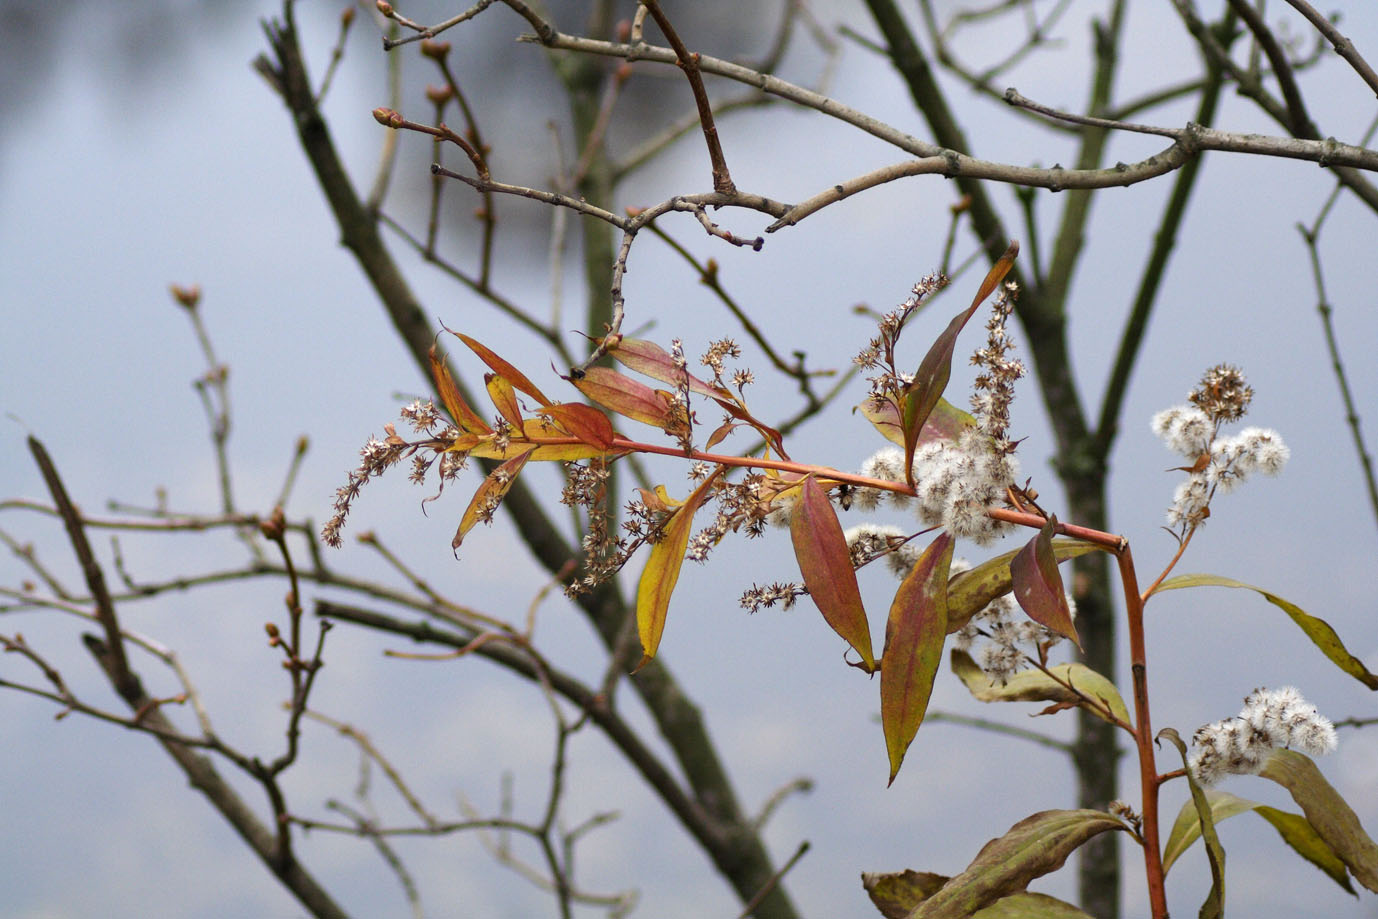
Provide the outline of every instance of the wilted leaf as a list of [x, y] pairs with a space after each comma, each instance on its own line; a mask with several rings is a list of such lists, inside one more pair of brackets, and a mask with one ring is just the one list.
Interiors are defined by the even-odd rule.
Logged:
[[677, 387], [686, 381], [690, 390], [709, 397], [731, 399], [731, 393], [727, 390], [701, 380], [684, 370], [675, 367], [671, 355], [654, 342], [624, 338], [608, 352], [614, 359], [631, 369], [652, 378]]
[[1159, 739], [1165, 738], [1177, 748], [1182, 759], [1192, 798], [1192, 805], [1197, 815], [1199, 833], [1204, 840], [1212, 879], [1212, 886], [1199, 911], [1199, 919], [1221, 919], [1224, 914], [1225, 886], [1225, 852], [1215, 829], [1213, 810], [1204, 790], [1197, 781], [1187, 764], [1186, 746], [1175, 729], [1165, 728], [1157, 734]]
[[[935, 440], [945, 439], [954, 440], [966, 429], [977, 425], [974, 416], [958, 408], [945, 399], [939, 399], [920, 431], [917, 443], [922, 444]], [[894, 404], [887, 400], [877, 405], [869, 398], [856, 407], [885, 438], [900, 447], [904, 446], [903, 426], [900, 413]]]
[[[906, 919], [917, 906], [943, 886], [950, 879], [944, 875], [907, 871], [885, 874], [862, 873], [863, 885], [874, 904], [886, 919]], [[1024, 891], [1003, 898], [973, 914], [971, 919], [1092, 919], [1089, 915], [1073, 905], [1046, 895]]]
[[705, 443], [705, 450], [710, 450], [728, 436], [736, 426], [737, 422], [729, 420], [722, 423], [718, 428], [714, 430]]
[[988, 842], [967, 869], [919, 904], [910, 914], [910, 919], [967, 919], [980, 910], [1012, 894], [1022, 893], [1031, 881], [1061, 868], [1069, 855], [1088, 840], [1106, 831], [1127, 829], [1120, 820], [1104, 812], [1088, 810], [1054, 810], [1037, 813], [1017, 823], [1003, 836]]
[[550, 405], [550, 401], [522, 372], [482, 344], [476, 340], [462, 333], [452, 333], [462, 341], [495, 373], [506, 380], [517, 389], [534, 399], [542, 406]]
[[1263, 589], [1229, 578], [1206, 574], [1187, 574], [1171, 578], [1159, 585], [1159, 590], [1165, 590], [1203, 586], [1218, 586], [1253, 590], [1286, 613], [1321, 651], [1342, 670], [1362, 683], [1372, 690], [1378, 690], [1378, 677], [1369, 671], [1358, 658], [1349, 653], [1332, 627], [1324, 620], [1311, 616], [1289, 601]]
[[1335, 882], [1354, 896], [1359, 896], [1350, 881], [1345, 863], [1316, 831], [1304, 816], [1259, 804], [1255, 809], [1258, 814], [1274, 826], [1284, 841], [1297, 853], [1330, 876]]
[[443, 405], [457, 427], [465, 433], [483, 435], [491, 433], [491, 429], [469, 406], [462, 397], [452, 375], [439, 355], [438, 350], [433, 344], [429, 352], [429, 359], [433, 378]]
[[572, 435], [587, 444], [606, 450], [612, 447], [616, 435], [610, 419], [596, 408], [580, 403], [563, 403], [547, 406], [540, 411], [557, 423]]
[[890, 765], [889, 783], [893, 783], [908, 748], [922, 722], [941, 661], [946, 632], [946, 591], [953, 546], [952, 537], [944, 531], [930, 544], [905, 578], [893, 599], [887, 623], [880, 681], [881, 717]]
[[570, 380], [582, 394], [597, 404], [634, 420], [659, 428], [664, 426], [669, 410], [666, 400], [656, 391], [642, 383], [609, 368], [591, 367], [585, 372], [584, 377]]
[[941, 397], [950, 377], [952, 360], [958, 335], [964, 326], [985, 299], [1000, 283], [1012, 267], [1019, 248], [1017, 242], [1011, 242], [1006, 251], [989, 270], [969, 308], [956, 315], [930, 347], [903, 396], [900, 408], [907, 484], [913, 485], [912, 463], [920, 432]]
[[883, 873], [862, 873], [863, 886], [872, 902], [886, 919], [904, 919], [921, 903], [938, 890], [948, 881], [949, 877], [932, 873], [907, 870], [901, 872]]
[[664, 630], [669, 603], [683, 563], [695, 513], [707, 498], [723, 467], [719, 467], [702, 482], [682, 505], [677, 508], [664, 526], [664, 535], [660, 542], [654, 544], [638, 585], [636, 614], [639, 635], [643, 648], [643, 657], [635, 669], [639, 669], [654, 658]]
[[847, 544], [835, 512], [826, 495], [814, 479], [808, 478], [802, 483], [801, 494], [791, 513], [791, 535], [800, 570], [811, 597], [830, 626], [856, 650], [868, 672], [875, 670], [869, 626]]
[[[1078, 694], [1036, 668], [1013, 674], [1004, 685], [992, 681], [966, 652], [954, 649], [950, 654], [950, 667], [976, 699], [983, 702], [1050, 701], [1063, 708], [1080, 705]], [[1131, 723], [1128, 710], [1118, 690], [1109, 679], [1080, 663], [1068, 663], [1049, 668], [1052, 673], [1088, 697], [1104, 703], [1115, 718], [1124, 723]], [[1094, 706], [1090, 711], [1110, 723], [1117, 723]]]
[[490, 473], [476, 491], [462, 518], [452, 542], [452, 549], [458, 549], [468, 531], [482, 520], [491, 519], [492, 513], [515, 481], [522, 468], [528, 460], [532, 451], [529, 447], [526, 452], [523, 452], [504, 462]]
[[[989, 560], [952, 578], [948, 590], [948, 631], [953, 633], [967, 624], [973, 616], [994, 600], [1012, 589], [1011, 562], [1019, 550], [1014, 550]], [[1053, 553], [1059, 562], [1093, 551], [1104, 550], [1095, 544], [1074, 539], [1058, 538], [1052, 541]]]
[[1037, 535], [1016, 554], [1010, 564], [1014, 598], [1030, 618], [1081, 646], [1074, 624], [1052, 546], [1052, 540], [1057, 518], [1050, 516]]
[[491, 373], [485, 375], [485, 385], [491, 400], [501, 416], [511, 425], [514, 431], [521, 431], [523, 427], [523, 419], [513, 386], [506, 378]]
[[1354, 812], [1343, 798], [1327, 781], [1309, 757], [1293, 750], [1277, 750], [1268, 758], [1259, 774], [1284, 786], [1301, 808], [1308, 822], [1361, 884], [1372, 891], [1378, 892], [1378, 847], [1364, 830]]

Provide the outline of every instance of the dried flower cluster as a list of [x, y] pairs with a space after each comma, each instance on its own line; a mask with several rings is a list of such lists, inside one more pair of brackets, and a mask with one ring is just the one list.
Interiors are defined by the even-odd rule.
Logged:
[[906, 577], [921, 556], [921, 550], [910, 543], [910, 536], [897, 526], [866, 523], [849, 528], [844, 534], [854, 567], [859, 568], [884, 556], [890, 569], [900, 578]]
[[1221, 425], [1239, 419], [1245, 414], [1253, 393], [1238, 369], [1228, 365], [1220, 365], [1209, 370], [1188, 397], [1191, 404], [1175, 406], [1157, 413], [1151, 421], [1152, 430], [1169, 448], [1191, 462], [1184, 470], [1189, 474], [1175, 491], [1172, 505], [1167, 512], [1168, 525], [1180, 534], [1200, 526], [1210, 515], [1209, 505], [1216, 493], [1227, 493], [1256, 472], [1271, 476], [1279, 474], [1291, 453], [1278, 433], [1270, 429], [1248, 427], [1232, 437], [1220, 437]]
[[921, 279], [912, 287], [911, 296], [902, 303], [898, 309], [884, 315], [879, 323], [878, 333], [853, 360], [863, 370], [879, 372], [867, 379], [870, 385], [869, 398], [877, 404], [900, 398], [903, 388], [912, 381], [912, 375], [898, 372], [895, 362], [895, 347], [908, 319], [937, 292], [949, 283], [947, 278], [940, 274], [931, 274]]
[[[1049, 651], [1063, 640], [1062, 636], [1040, 624], [1022, 616], [1012, 595], [1007, 593], [997, 598], [970, 619], [954, 636], [954, 648], [968, 652], [979, 644], [979, 648], [974, 656], [977, 663], [992, 681], [1003, 685], [1014, 675], [1035, 660], [1046, 663]], [[950, 570], [953, 576], [971, 567], [964, 560], [956, 560]], [[1075, 602], [1069, 593], [1067, 600], [1069, 609], [1075, 618]]]
[[971, 363], [982, 368], [975, 379], [971, 405], [980, 430], [988, 437], [994, 450], [1005, 455], [1012, 454], [1018, 444], [1009, 440], [1007, 435], [1010, 423], [1009, 408], [1014, 399], [1014, 382], [1026, 375], [1026, 369], [1021, 360], [1008, 356], [1015, 346], [1006, 329], [1008, 319], [1013, 310], [1019, 287], [1012, 282], [1006, 282], [993, 305], [991, 314], [986, 324], [987, 344], [972, 354]]
[[1275, 749], [1291, 748], [1313, 755], [1322, 755], [1335, 751], [1337, 744], [1336, 732], [1331, 722], [1323, 716], [1291, 686], [1275, 690], [1257, 689], [1246, 697], [1244, 706], [1238, 716], [1202, 726], [1193, 736], [1194, 749], [1187, 764], [1201, 785], [1214, 785], [1226, 774], [1256, 774]]

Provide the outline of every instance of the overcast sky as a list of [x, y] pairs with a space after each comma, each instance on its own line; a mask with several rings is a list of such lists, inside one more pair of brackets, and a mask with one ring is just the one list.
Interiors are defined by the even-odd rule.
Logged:
[[[95, 513], [111, 498], [147, 506], [164, 486], [175, 509], [214, 512], [219, 501], [206, 426], [190, 381], [205, 370], [192, 333], [166, 293], [168, 283], [200, 283], [215, 348], [231, 369], [235, 492], [244, 510], [268, 512], [298, 435], [312, 442], [288, 515], [322, 521], [362, 442], [395, 416], [399, 396], [425, 386], [346, 251], [281, 106], [247, 64], [265, 46], [257, 21], [277, 8], [249, 0], [214, 15], [150, 4], [145, 18], [92, 3], [25, 36], [4, 31], [0, 58], [25, 50], [32, 71], [0, 132], [0, 410], [0, 496], [44, 496], [23, 438], [45, 441], [78, 504]], [[1204, 368], [1224, 360], [1243, 366], [1257, 393], [1249, 422], [1279, 429], [1293, 450], [1287, 471], [1223, 498], [1178, 571], [1212, 571], [1269, 588], [1332, 623], [1352, 651], [1378, 670], [1372, 582], [1378, 540], [1317, 319], [1313, 281], [1295, 223], [1313, 221], [1334, 181], [1314, 164], [1211, 155], [1178, 243], [1131, 390], [1113, 461], [1111, 527], [1131, 539], [1145, 581], [1176, 548], [1159, 526], [1180, 472], [1147, 428], [1151, 413], [1181, 401]], [[685, 569], [660, 652], [704, 712], [750, 811], [797, 775], [817, 784], [783, 806], [766, 831], [777, 860], [812, 842], [787, 885], [806, 916], [868, 915], [858, 873], [907, 867], [957, 874], [984, 842], [1032, 811], [1075, 805], [1071, 771], [1056, 752], [944, 724], [926, 724], [889, 790], [875, 684], [843, 665], [839, 643], [810, 606], [747, 617], [736, 604], [743, 588], [795, 574], [786, 533], [752, 543], [728, 540], [707, 567]], [[299, 909], [147, 738], [78, 717], [55, 721], [49, 703], [0, 692], [0, 880], [6, 917], [297, 916]], [[513, 772], [519, 815], [538, 814], [552, 745], [549, 717], [537, 693], [478, 661], [423, 663], [382, 657], [395, 643], [342, 627], [332, 633], [314, 707], [368, 731], [445, 817], [460, 794], [493, 813], [504, 771]], [[934, 176], [880, 188], [822, 212], [750, 253], [711, 239], [687, 216], [663, 224], [701, 258], [717, 258], [725, 282], [783, 351], [807, 350], [812, 364], [844, 368], [873, 331], [851, 307], [892, 308], [939, 259], [954, 187]], [[1154, 724], [1182, 731], [1234, 714], [1254, 687], [1295, 684], [1332, 719], [1374, 714], [1371, 694], [1329, 665], [1278, 610], [1249, 592], [1217, 590], [1166, 594], [1148, 608]], [[179, 650], [225, 737], [266, 759], [280, 750], [286, 681], [261, 626], [282, 618], [280, 582], [181, 594], [122, 609], [125, 625]], [[639, 886], [644, 916], [733, 916], [739, 908], [699, 852], [605, 744], [591, 733], [576, 739], [565, 819], [570, 826], [609, 809], [622, 817], [581, 844], [580, 881], [597, 891]], [[475, 478], [420, 511], [425, 492], [394, 476], [365, 490], [348, 534], [374, 529], [440, 590], [472, 607], [519, 619], [542, 581], [505, 524], [471, 534], [457, 563], [448, 545]], [[1156, 182], [1100, 196], [1070, 307], [1076, 378], [1094, 410], [1168, 184]], [[738, 187], [793, 201], [901, 156], [815, 114], [777, 109], [726, 118], [719, 127]], [[541, 186], [553, 170], [539, 50], [506, 43], [521, 24], [497, 8], [483, 30], [451, 35], [506, 179]], [[1262, 917], [1375, 915], [1373, 894], [1358, 902], [1290, 853], [1262, 821], [1245, 814], [1224, 825], [1232, 913]], [[1337, 332], [1368, 432], [1378, 426], [1378, 306], [1372, 289], [1373, 213], [1341, 198], [1321, 241]], [[431, 916], [518, 916], [554, 912], [548, 898], [496, 864], [473, 837], [402, 844]], [[638, 241], [627, 278], [628, 327], [697, 352], [712, 338], [740, 332], [673, 253], [649, 236]], [[382, 136], [368, 110], [384, 102], [381, 54], [364, 16], [327, 105], [357, 184], [367, 184]], [[315, 834], [300, 841], [300, 855], [355, 916], [404, 914], [399, 885], [368, 844]], [[536, 344], [437, 273], [402, 256], [429, 315], [497, 347], [551, 393], [562, 388]], [[1195, 74], [1194, 57], [1163, 12], [1135, 9], [1119, 99]], [[953, 90], [977, 155], [1023, 164], [1069, 162], [1067, 148], [1006, 111]], [[90, 701], [120, 709], [76, 639], [84, 624], [50, 612], [0, 617], [3, 634], [23, 633]], [[295, 808], [324, 818], [326, 798], [352, 800], [357, 754], [328, 729], [307, 728], [303, 764], [289, 775]], [[122, 540], [127, 570], [141, 580], [234, 567], [244, 554], [232, 537]], [[831, 89], [838, 98], [924, 137], [904, 90], [878, 59], [856, 45], [845, 47]], [[1344, 65], [1330, 57], [1303, 80], [1321, 133], [1356, 143], [1374, 112], [1373, 97]], [[859, 383], [837, 409], [793, 439], [793, 457], [853, 469], [883, 442], [848, 408], [865, 393]], [[1319, 764], [1373, 832], [1378, 826], [1378, 731], [1343, 731], [1339, 753]], [[596, 682], [601, 660], [582, 617], [554, 598], [541, 605], [537, 639], [559, 665]], [[701, 146], [694, 136], [622, 188], [621, 207], [708, 188]], [[543, 313], [551, 295], [546, 248], [513, 230], [498, 257], [501, 289]], [[1058, 510], [1045, 422], [1031, 382], [1014, 408], [1025, 472]], [[5, 511], [0, 526], [76, 585], [80, 579], [56, 524], [28, 512]], [[1069, 109], [1083, 100], [1078, 67], [1030, 65], [1011, 79], [1025, 95]], [[932, 708], [995, 717], [1070, 738], [1071, 716], [1028, 723], [1024, 708], [982, 708], [944, 672]], [[429, 178], [426, 146], [408, 145], [394, 181], [395, 211], [413, 226]], [[1173, 912], [1194, 912], [1210, 882], [1198, 849], [1168, 877]], [[745, 341], [763, 414], [788, 415], [797, 403]], [[334, 35], [334, 9], [303, 7], [304, 41], [318, 75]], [[1378, 60], [1378, 9], [1350, 1], [1344, 27], [1361, 50]], [[980, 277], [966, 277], [908, 341], [915, 359]], [[342, 571], [389, 579], [378, 557], [352, 542], [330, 558]], [[1227, 95], [1218, 127], [1273, 132], [1249, 104]], [[1271, 782], [1235, 777], [1225, 790], [1295, 810]], [[1116, 137], [1107, 160], [1137, 160], [1162, 146], [1156, 139]], [[1146, 913], [1141, 873], [1131, 857], [1125, 874], [1126, 916]], [[873, 32], [851, 3], [817, 4], [820, 18]], [[536, 73], [483, 85], [481, 64], [511, 59]], [[781, 72], [800, 83], [816, 78], [818, 56], [800, 47]], [[862, 580], [875, 619], [895, 585], [871, 570]], [[676, 114], [689, 103], [680, 84], [646, 78]], [[503, 203], [514, 228], [549, 218], [535, 205]], [[762, 230], [757, 214], [723, 214], [724, 225], [746, 236]], [[1063, 200], [1040, 193], [1040, 225], [1047, 233]], [[6, 587], [31, 575], [7, 553], [0, 567]], [[1088, 39], [1072, 22], [1060, 31], [1074, 59]], [[1072, 898], [1072, 870], [1036, 888]], [[674, 464], [652, 467], [676, 494], [686, 489]], [[31, 667], [0, 659], [4, 678], [36, 680]], [[1177, 782], [1163, 793], [1168, 822], [1185, 794]], [[1178, 126], [1191, 114], [1174, 107], [1151, 117]], [[380, 791], [379, 811], [400, 822], [398, 802]], [[473, 264], [456, 231], [452, 257]], [[1125, 796], [1138, 796], [1127, 760]], [[635, 125], [613, 137], [626, 150]]]

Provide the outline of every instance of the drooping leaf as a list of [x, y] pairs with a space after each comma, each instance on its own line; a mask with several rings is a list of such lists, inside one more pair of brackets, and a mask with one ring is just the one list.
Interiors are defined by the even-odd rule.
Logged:
[[[1015, 550], [996, 557], [953, 577], [949, 583], [948, 598], [949, 633], [954, 632], [966, 625], [972, 617], [995, 599], [1012, 590], [1011, 562], [1019, 550]], [[1059, 562], [1093, 551], [1103, 550], [1095, 544], [1074, 539], [1058, 538], [1052, 541], [1053, 553]]]
[[529, 460], [534, 461], [573, 461], [598, 457], [607, 457], [621, 455], [628, 451], [605, 449], [583, 442], [561, 443], [542, 443], [541, 441], [569, 441], [572, 435], [542, 417], [525, 418], [520, 434], [514, 433], [502, 450], [492, 436], [484, 439], [467, 451], [472, 457], [504, 460], [529, 451]]
[[1310, 758], [1294, 750], [1277, 750], [1265, 762], [1259, 774], [1283, 786], [1301, 808], [1308, 822], [1361, 884], [1371, 891], [1378, 892], [1378, 847], [1364, 830], [1353, 810], [1338, 792], [1330, 785]]
[[480, 521], [489, 520], [504, 496], [515, 482], [518, 475], [533, 451], [529, 447], [526, 452], [522, 452], [507, 460], [490, 473], [476, 491], [462, 518], [452, 542], [452, 549], [458, 549], [468, 531]]
[[462, 341], [495, 373], [506, 380], [514, 387], [534, 399], [542, 406], [550, 405], [550, 401], [522, 372], [478, 341], [462, 333], [453, 333]]
[[[945, 439], [954, 440], [967, 428], [974, 427], [977, 423], [974, 417], [941, 397], [920, 430], [917, 443], [922, 444], [935, 440]], [[904, 446], [903, 425], [901, 415], [894, 403], [887, 400], [877, 404], [869, 398], [856, 407], [863, 415], [884, 437], [900, 447]]]
[[[905, 919], [920, 904], [944, 885], [950, 879], [943, 875], [908, 871], [885, 874], [862, 873], [863, 885], [874, 904], [886, 919]], [[1092, 919], [1089, 915], [1072, 905], [1043, 894], [1024, 891], [1000, 899], [973, 914], [971, 919]]]
[[715, 397], [714, 401], [730, 416], [739, 420], [749, 425], [757, 431], [771, 448], [777, 452], [782, 459], [789, 459], [788, 454], [785, 450], [781, 433], [777, 430], [754, 417], [734, 395], [729, 398]]
[[724, 422], [716, 429], [711, 433], [705, 444], [705, 450], [710, 450], [719, 443], [726, 439], [737, 425], [737, 421], [729, 420]]
[[920, 903], [909, 915], [911, 919], [964, 919], [1010, 895], [1022, 893], [1031, 881], [1061, 868], [1070, 854], [1090, 839], [1106, 831], [1125, 830], [1127, 826], [1118, 819], [1101, 811], [1085, 810], [1053, 810], [1036, 813], [1014, 825], [1005, 835], [987, 843], [965, 871], [949, 880], [943, 887]]
[[656, 391], [642, 383], [609, 368], [592, 367], [587, 369], [583, 377], [570, 381], [581, 393], [595, 403], [631, 419], [659, 428], [664, 426], [669, 410], [666, 400]]
[[440, 357], [438, 350], [433, 344], [429, 352], [429, 359], [433, 378], [436, 384], [438, 394], [447, 412], [458, 428], [465, 433], [481, 435], [490, 434], [491, 430], [481, 417], [474, 412], [463, 398], [455, 381], [444, 361]]
[[561, 403], [547, 406], [540, 411], [584, 443], [606, 450], [611, 449], [616, 436], [612, 423], [608, 417], [593, 407], [580, 403]]
[[1056, 516], [1049, 516], [1045, 524], [1023, 549], [1019, 550], [1010, 564], [1014, 596], [1019, 605], [1031, 619], [1074, 642], [1080, 647], [1080, 641], [1073, 621], [1052, 545], [1052, 540], [1056, 525]]
[[732, 399], [731, 393], [725, 389], [699, 379], [683, 369], [676, 368], [671, 355], [655, 343], [643, 340], [624, 338], [608, 351], [613, 358], [628, 368], [652, 378], [676, 387], [686, 382], [690, 390], [709, 397]]
[[1285, 612], [1323, 653], [1343, 671], [1361, 682], [1371, 690], [1378, 690], [1378, 677], [1369, 671], [1358, 658], [1349, 653], [1333, 628], [1326, 621], [1310, 615], [1294, 604], [1270, 592], [1249, 584], [1229, 578], [1206, 574], [1186, 574], [1171, 578], [1159, 585], [1159, 590], [1165, 590], [1204, 586], [1215, 586], [1246, 589], [1254, 591]]
[[985, 299], [1002, 281], [1012, 267], [1019, 248], [1018, 243], [1012, 241], [1006, 251], [989, 270], [969, 308], [956, 315], [929, 348], [912, 381], [903, 394], [900, 408], [902, 430], [904, 439], [906, 482], [913, 487], [912, 463], [920, 432], [941, 397], [950, 378], [952, 360], [958, 335], [967, 322]]
[[870, 631], [847, 544], [835, 512], [822, 489], [811, 476], [802, 483], [800, 498], [793, 507], [790, 523], [792, 541], [801, 573], [811, 597], [830, 626], [858, 652], [866, 671], [874, 671], [874, 663]]
[[952, 537], [944, 531], [929, 545], [903, 581], [893, 600], [887, 623], [880, 679], [881, 717], [890, 765], [889, 784], [893, 783], [908, 748], [922, 722], [941, 661], [947, 629], [946, 591], [953, 546]]
[[707, 498], [723, 467], [719, 467], [702, 482], [682, 505], [676, 508], [664, 526], [664, 535], [660, 542], [654, 544], [638, 585], [636, 614], [639, 635], [643, 649], [643, 657], [635, 669], [639, 669], [654, 658], [663, 633], [671, 597], [682, 567], [696, 512]]
[[1199, 911], [1199, 919], [1221, 919], [1224, 914], [1225, 888], [1225, 853], [1216, 830], [1211, 803], [1187, 763], [1187, 747], [1174, 728], [1165, 728], [1158, 733], [1159, 740], [1165, 738], [1178, 750], [1183, 762], [1198, 823], [1198, 831], [1205, 844], [1212, 881], [1212, 885]]
[[499, 413], [515, 431], [521, 431], [523, 427], [523, 419], [513, 386], [506, 378], [490, 372], [484, 376], [485, 383], [490, 399]]
[[1014, 673], [1003, 685], [993, 681], [966, 652], [954, 649], [950, 654], [950, 667], [976, 699], [983, 702], [1038, 701], [1054, 702], [1057, 708], [1073, 707], [1080, 703], [1079, 695], [1058, 680], [1065, 681], [1087, 697], [1105, 704], [1111, 717], [1095, 705], [1088, 710], [1110, 723], [1122, 722], [1132, 724], [1127, 707], [1114, 684], [1102, 675], [1080, 663], [1063, 664], [1048, 668], [1057, 680], [1034, 668]]
[[[1185, 851], [1201, 836], [1201, 825], [1194, 798], [1184, 802], [1175, 820], [1163, 849], [1162, 861], [1165, 875]], [[1213, 823], [1218, 825], [1221, 821], [1259, 807], [1258, 803], [1221, 791], [1207, 789], [1204, 793], [1211, 809]]]
[[1325, 841], [1304, 816], [1260, 804], [1255, 808], [1256, 812], [1273, 826], [1285, 842], [1297, 853], [1330, 876], [1336, 883], [1354, 896], [1359, 896], [1351, 883], [1345, 863]]

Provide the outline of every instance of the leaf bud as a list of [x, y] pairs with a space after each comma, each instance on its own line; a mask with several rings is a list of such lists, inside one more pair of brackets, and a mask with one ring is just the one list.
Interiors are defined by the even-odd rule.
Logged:
[[401, 128], [405, 124], [405, 120], [397, 111], [384, 107], [380, 107], [373, 110], [372, 114], [376, 121], [383, 126], [395, 129]]
[[340, 19], [341, 27], [345, 29], [350, 27], [355, 17], [355, 8], [351, 5], [345, 7], [341, 14]]
[[395, 13], [393, 5], [385, 0], [376, 0], [376, 7], [379, 13], [388, 19], [392, 19]]
[[185, 287], [173, 283], [170, 287], [170, 292], [179, 305], [189, 310], [195, 309], [199, 302], [201, 295], [201, 289], [199, 285], [195, 284]]
[[616, 41], [624, 43], [630, 40], [632, 25], [630, 21], [626, 19], [621, 19], [616, 26]]
[[420, 50], [422, 55], [433, 59], [439, 62], [443, 62], [453, 46], [447, 41], [425, 40], [420, 43]]
[[280, 632], [276, 624], [269, 622], [265, 624], [265, 630], [271, 641], [275, 642], [280, 639]]
[[425, 92], [426, 97], [429, 101], [438, 106], [443, 106], [452, 98], [453, 92], [449, 86], [442, 86], [428, 85]]

